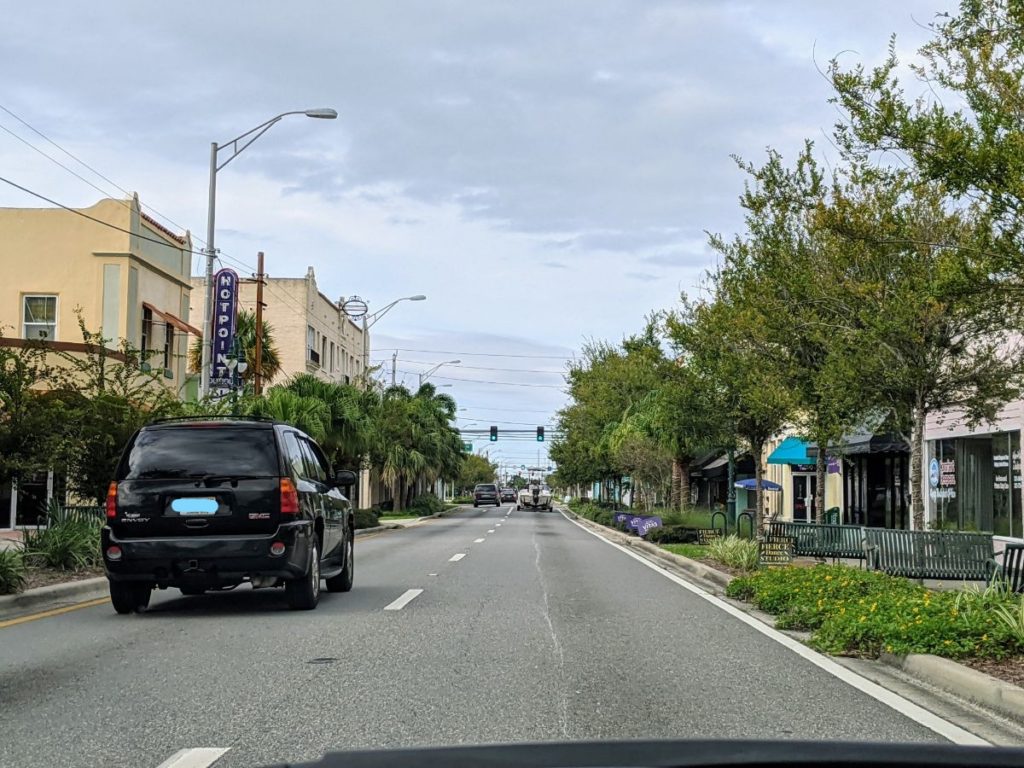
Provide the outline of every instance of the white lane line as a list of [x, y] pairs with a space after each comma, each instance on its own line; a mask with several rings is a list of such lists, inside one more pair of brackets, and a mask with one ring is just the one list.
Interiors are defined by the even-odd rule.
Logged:
[[458, 562], [466, 556], [465, 553], [459, 553], [452, 556], [449, 560], [449, 562]]
[[653, 562], [606, 538], [562, 513], [565, 518], [596, 538], [613, 547], [741, 621], [767, 637], [782, 645], [821, 669], [881, 703], [956, 744], [990, 746], [989, 742], [937, 716], [907, 699], [865, 678], [806, 646], [797, 640], [785, 635], [736, 607], [677, 576]]
[[485, 540], [485, 538], [478, 538], [474, 540], [474, 543], [483, 543]]
[[424, 589], [409, 589], [398, 598], [391, 603], [384, 607], [384, 611], [394, 611], [401, 610], [409, 603], [421, 594], [423, 593]]
[[500, 523], [496, 523], [495, 525], [496, 529], [497, 527], [501, 527], [502, 524]]
[[489, 533], [495, 533], [495, 529], [490, 529], [486, 532]]
[[439, 574], [435, 573], [428, 573], [428, 576], [436, 577]]
[[229, 751], [229, 748], [186, 748], [180, 750], [161, 763], [157, 768], [206, 768], [214, 763], [222, 756]]

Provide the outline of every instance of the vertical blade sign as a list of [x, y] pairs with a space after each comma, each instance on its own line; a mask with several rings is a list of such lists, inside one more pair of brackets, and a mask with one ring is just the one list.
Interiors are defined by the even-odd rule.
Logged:
[[209, 388], [212, 393], [223, 394], [231, 389], [232, 383], [231, 371], [227, 363], [233, 350], [236, 325], [236, 317], [239, 279], [237, 273], [233, 270], [225, 268], [215, 273], [213, 287], [213, 335], [211, 373]]

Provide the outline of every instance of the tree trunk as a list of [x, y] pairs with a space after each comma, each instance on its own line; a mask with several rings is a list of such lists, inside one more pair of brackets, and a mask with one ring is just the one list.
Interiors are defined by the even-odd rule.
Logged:
[[679, 460], [680, 478], [679, 486], [681, 503], [678, 509], [684, 509], [690, 506], [690, 464], [689, 460]]
[[392, 505], [393, 511], [398, 512], [403, 508], [402, 501], [402, 489], [403, 485], [400, 478], [396, 478], [393, 483], [392, 492]]
[[678, 510], [682, 508], [683, 501], [680, 490], [681, 470], [681, 461], [677, 456], [672, 459], [671, 476], [670, 508], [674, 510]]
[[755, 499], [755, 535], [760, 536], [764, 527], [764, 503], [763, 472], [761, 458], [763, 451], [763, 443], [752, 443], [752, 451], [755, 461], [755, 478], [756, 482]]
[[911, 439], [910, 466], [909, 474], [911, 490], [912, 530], [925, 531], [924, 510], [924, 500], [922, 490], [922, 463], [925, 419], [926, 415], [924, 408], [919, 405], [914, 409], [912, 434]]
[[814, 523], [821, 524], [825, 519], [824, 515], [825, 509], [825, 485], [827, 474], [827, 459], [824, 446], [820, 442], [816, 460], [816, 485], [814, 501], [815, 501], [815, 516]]

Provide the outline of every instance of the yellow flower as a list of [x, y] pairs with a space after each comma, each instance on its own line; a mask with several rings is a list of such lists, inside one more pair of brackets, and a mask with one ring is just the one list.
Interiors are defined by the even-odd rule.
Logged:
[[986, 641], [988, 640], [988, 636], [986, 632], [985, 634], [982, 635], [981, 639], [982, 641]]
[[949, 645], [951, 644], [951, 640], [947, 640], [949, 639], [943, 641], [945, 645]]
[[873, 612], [875, 611], [877, 607], [877, 603], [872, 603], [872, 604], [870, 607], [870, 611]]
[[859, 619], [859, 622], [863, 622], [865, 621], [867, 617], [865, 615], [861, 615]]
[[845, 614], [846, 610], [846, 608], [845, 607], [841, 607], [840, 610], [840, 615], [841, 615]]
[[913, 613], [917, 614], [919, 612], [919, 608], [915, 606], [913, 609]]
[[833, 577], [830, 575], [826, 575], [825, 578], [826, 581], [831, 581]]
[[891, 652], [890, 653], [893, 651], [893, 647], [891, 644], [887, 644], [886, 647], [887, 652]]

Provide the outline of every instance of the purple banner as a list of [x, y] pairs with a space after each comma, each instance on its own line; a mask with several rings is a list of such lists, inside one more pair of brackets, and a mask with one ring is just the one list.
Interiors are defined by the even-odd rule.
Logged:
[[662, 521], [660, 517], [654, 516], [646, 517], [634, 518], [632, 526], [640, 537], [645, 536], [651, 530], [658, 527], [662, 527]]
[[838, 458], [831, 456], [827, 457], [827, 472], [829, 473], [836, 474], [840, 472], [840, 463]]
[[233, 270], [225, 268], [215, 273], [213, 285], [213, 334], [211, 375], [209, 386], [211, 391], [231, 389], [233, 383], [230, 369], [227, 364], [229, 357], [233, 350], [234, 342], [238, 293], [238, 274]]

